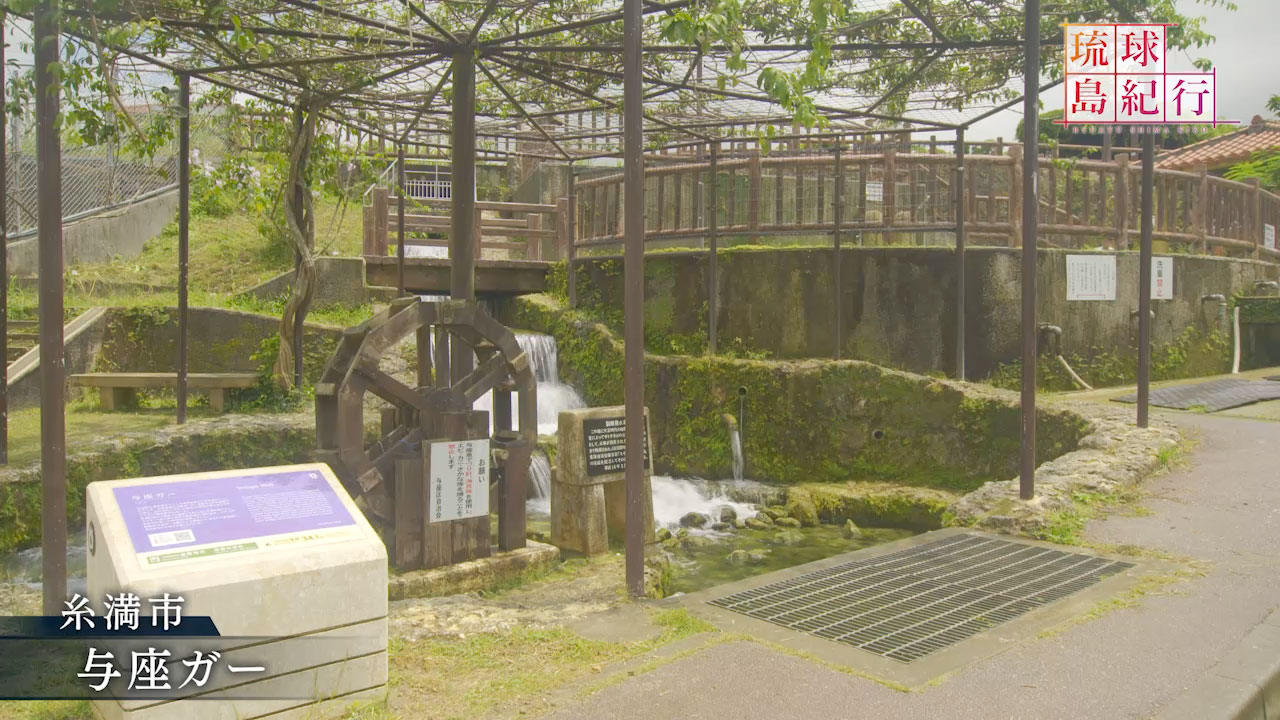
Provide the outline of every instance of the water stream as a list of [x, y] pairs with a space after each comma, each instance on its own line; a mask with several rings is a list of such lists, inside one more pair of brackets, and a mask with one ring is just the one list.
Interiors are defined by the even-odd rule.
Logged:
[[730, 428], [730, 436], [732, 455], [733, 478], [737, 481], [743, 480], [744, 464], [743, 452], [740, 433], [738, 427]]

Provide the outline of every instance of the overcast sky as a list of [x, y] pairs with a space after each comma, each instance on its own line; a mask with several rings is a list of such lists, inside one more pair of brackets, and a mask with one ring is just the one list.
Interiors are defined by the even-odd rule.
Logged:
[[[1168, 70], [1195, 70], [1191, 61], [1197, 57], [1209, 57], [1217, 70], [1217, 105], [1220, 118], [1246, 123], [1256, 114], [1267, 116], [1266, 101], [1272, 94], [1280, 94], [1280, 57], [1276, 53], [1280, 38], [1280, 0], [1235, 0], [1239, 9], [1234, 12], [1205, 6], [1192, 0], [1176, 0], [1180, 9], [1185, 14], [1206, 16], [1206, 30], [1216, 37], [1216, 43], [1206, 47], [1171, 53]], [[1022, 115], [1020, 106], [975, 125], [966, 136], [972, 139], [1014, 138]], [[1061, 109], [1063, 97], [1060, 86], [1042, 97], [1044, 110]]]

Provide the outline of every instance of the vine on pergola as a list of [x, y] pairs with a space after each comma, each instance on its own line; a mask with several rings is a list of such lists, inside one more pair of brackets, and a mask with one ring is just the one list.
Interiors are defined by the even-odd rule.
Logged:
[[[545, 158], [563, 160], [620, 155], [621, 124], [591, 133], [566, 121], [581, 112], [619, 115], [623, 74], [621, 0], [354, 0], [85, 0], [63, 8], [63, 30], [70, 37], [60, 70], [70, 118], [89, 132], [119, 132], [123, 124], [107, 119], [123, 113], [108, 70], [126, 56], [208, 81], [237, 96], [255, 97], [291, 109], [290, 166], [281, 197], [299, 270], [283, 316], [276, 377], [288, 383], [293, 329], [305, 317], [314, 288], [314, 220], [310, 164], [317, 126], [324, 121], [397, 144], [428, 142], [449, 132], [450, 63], [463, 52], [475, 61], [477, 136], [494, 140], [538, 135], [550, 149]], [[955, 129], [1015, 102], [1021, 93], [1023, 3], [1016, 0], [652, 0], [644, 5], [645, 132], [651, 139], [703, 141], [726, 134], [715, 122], [763, 116], [767, 124], [822, 126], [835, 121], [884, 126], [908, 122], [921, 129]], [[1061, 22], [1117, 21], [1177, 23], [1168, 33], [1170, 49], [1199, 48], [1212, 41], [1201, 19], [1179, 11], [1173, 0], [1045, 0], [1042, 10], [1042, 77], [1059, 78]], [[29, 17], [38, 0], [9, 0], [9, 10]], [[89, 85], [101, 90], [92, 101], [82, 99]], [[1227, 0], [1196, 0], [1204, 5], [1233, 5]], [[157, 127], [149, 143], [173, 129]]]

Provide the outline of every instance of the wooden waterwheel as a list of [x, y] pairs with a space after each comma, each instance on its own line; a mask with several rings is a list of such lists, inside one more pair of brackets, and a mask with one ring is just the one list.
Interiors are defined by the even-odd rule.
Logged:
[[[346, 331], [315, 389], [319, 457], [328, 462], [392, 549], [393, 563], [402, 568], [438, 566], [489, 554], [489, 520], [488, 516], [428, 524], [423, 443], [489, 438], [492, 457], [490, 479], [499, 515], [499, 548], [506, 550], [524, 547], [526, 480], [537, 431], [536, 382], [530, 363], [513, 334], [473, 301], [424, 302], [416, 298], [400, 298], [365, 322]], [[383, 355], [409, 335], [417, 336], [416, 386], [407, 385], [378, 368]], [[365, 430], [365, 393], [372, 393], [387, 403], [376, 440]], [[465, 374], [450, 373], [451, 343], [455, 358], [460, 351], [475, 353], [476, 367]], [[493, 436], [487, 412], [473, 410], [474, 402], [493, 390]], [[516, 427], [512, 428], [511, 393], [519, 395]]]

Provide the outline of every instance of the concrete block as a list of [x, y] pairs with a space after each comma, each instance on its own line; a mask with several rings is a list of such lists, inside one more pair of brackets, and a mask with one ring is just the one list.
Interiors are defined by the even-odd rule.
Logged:
[[253, 717], [314, 705], [331, 696], [359, 693], [386, 685], [387, 561], [385, 547], [326, 464], [299, 465], [99, 482], [87, 487], [88, 599], [99, 608], [108, 595], [127, 590], [142, 598], [144, 613], [149, 599], [165, 592], [183, 597], [182, 615], [209, 615], [223, 638], [149, 638], [150, 646], [163, 641], [175, 658], [189, 648], [222, 649], [226, 653], [218, 668], [240, 661], [266, 667], [261, 675], [213, 676], [201, 696], [223, 698], [226, 702], [110, 700], [98, 702], [95, 710], [102, 718]]
[[[560, 547], [591, 555], [607, 551], [610, 536], [619, 539], [625, 537], [626, 509], [622, 436], [624, 407], [616, 406], [562, 411], [558, 419], [557, 466], [552, 470], [550, 499], [551, 509], [552, 543]], [[643, 537], [650, 543], [655, 538], [650, 480], [652, 472], [651, 462], [646, 462], [643, 475], [644, 519]], [[648, 430], [649, 414], [645, 408], [647, 459], [652, 457], [652, 437]]]

